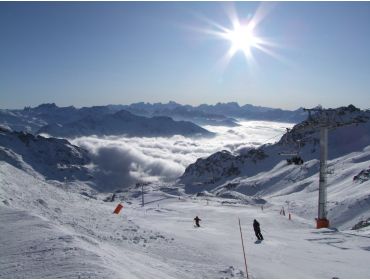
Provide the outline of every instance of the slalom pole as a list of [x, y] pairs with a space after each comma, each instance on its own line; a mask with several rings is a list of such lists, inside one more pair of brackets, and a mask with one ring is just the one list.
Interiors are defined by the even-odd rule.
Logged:
[[241, 240], [243, 252], [245, 265], [247, 279], [249, 279], [248, 271], [247, 266], [246, 256], [245, 251], [244, 245], [242, 232], [241, 227], [240, 218], [238, 218], [239, 222], [239, 226], [240, 230]]

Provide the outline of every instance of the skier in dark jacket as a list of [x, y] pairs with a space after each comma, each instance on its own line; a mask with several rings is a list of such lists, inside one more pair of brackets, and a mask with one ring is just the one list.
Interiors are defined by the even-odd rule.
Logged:
[[256, 219], [254, 219], [253, 226], [255, 233], [256, 236], [258, 240], [263, 240], [263, 237], [261, 233], [260, 226], [260, 225]]
[[197, 215], [194, 219], [195, 223], [197, 227], [200, 227], [199, 221], [201, 221], [201, 220]]

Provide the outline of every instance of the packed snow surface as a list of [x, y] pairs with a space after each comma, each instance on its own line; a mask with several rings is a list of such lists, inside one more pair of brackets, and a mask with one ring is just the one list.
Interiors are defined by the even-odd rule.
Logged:
[[[85, 185], [77, 182], [63, 184], [56, 181], [46, 181], [32, 176], [4, 162], [0, 162], [0, 263], [0, 277], [7, 278], [160, 278], [245, 278], [245, 271], [238, 225], [238, 217], [241, 221], [248, 266], [249, 278], [368, 278], [370, 274], [368, 262], [370, 255], [370, 233], [366, 228], [359, 230], [314, 229], [314, 217], [299, 217], [292, 211], [292, 221], [278, 213], [284, 205], [282, 196], [269, 199], [262, 209], [260, 204], [247, 204], [241, 200], [229, 199], [211, 196], [201, 197], [185, 195], [182, 189], [171, 185], [155, 184], [144, 186], [145, 206], [141, 207], [140, 187], [117, 194], [113, 202], [109, 193], [96, 193]], [[265, 240], [260, 243], [256, 242], [252, 226], [254, 218], [260, 222]], [[119, 215], [111, 213], [120, 201], [124, 206]], [[202, 219], [200, 228], [194, 228], [193, 219], [197, 215]], [[308, 211], [316, 203], [309, 198], [305, 206]], [[369, 191], [369, 182], [363, 182], [362, 188]], [[295, 198], [299, 205], [305, 197]], [[346, 203], [344, 196], [340, 202]], [[344, 187], [338, 184], [337, 189]]]

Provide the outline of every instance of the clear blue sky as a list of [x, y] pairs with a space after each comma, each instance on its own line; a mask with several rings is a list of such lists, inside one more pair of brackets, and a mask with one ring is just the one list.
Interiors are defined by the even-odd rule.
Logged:
[[[16, 108], [48, 102], [54, 102], [61, 106], [74, 105], [78, 107], [109, 104], [128, 104], [134, 102], [167, 102], [171, 100], [181, 103], [194, 104], [236, 101], [241, 104], [250, 103], [256, 105], [294, 109], [301, 106], [310, 107], [319, 104], [330, 107], [352, 104], [361, 108], [370, 108], [370, 2], [278, 2], [255, 30], [259, 35], [279, 45], [270, 49], [284, 59], [279, 60], [257, 49], [252, 49], [255, 64], [248, 63], [241, 52], [237, 53], [224, 70], [220, 68], [218, 62], [230, 47], [229, 42], [200, 31], [211, 27], [204, 17], [231, 29], [231, 24], [225, 12], [230, 3], [212, 2], [58, 2], [47, 3], [43, 2], [0, 2], [0, 108]], [[260, 3], [256, 2], [238, 2], [234, 4], [240, 18], [247, 18], [254, 14]]]

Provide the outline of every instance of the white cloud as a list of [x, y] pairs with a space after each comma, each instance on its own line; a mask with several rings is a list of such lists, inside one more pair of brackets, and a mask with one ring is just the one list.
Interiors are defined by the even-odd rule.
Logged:
[[205, 128], [218, 134], [212, 138], [190, 138], [178, 135], [170, 137], [158, 137], [154, 138], [142, 137], [135, 137], [131, 138], [115, 136], [111, 136], [102, 138], [92, 137], [83, 137], [71, 140], [72, 143], [82, 147], [89, 151], [99, 173], [98, 177], [100, 184], [106, 184], [106, 187], [122, 187], [130, 185], [138, 181], [155, 180], [171, 180], [180, 176], [188, 165], [196, 161], [197, 158], [206, 157], [215, 152], [226, 149], [232, 152], [236, 152], [243, 147], [254, 147], [266, 143], [266, 141], [273, 142], [279, 139], [284, 132], [286, 127], [291, 127], [292, 124], [257, 121], [242, 121], [240, 127], [235, 127], [205, 126]]

